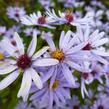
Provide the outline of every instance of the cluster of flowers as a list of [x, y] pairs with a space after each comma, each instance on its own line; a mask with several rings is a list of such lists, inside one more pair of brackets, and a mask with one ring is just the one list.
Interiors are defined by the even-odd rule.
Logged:
[[[109, 86], [108, 82], [109, 80], [109, 58], [108, 60], [109, 53], [107, 49], [103, 45], [109, 43], [108, 34], [108, 29], [104, 32], [100, 30], [102, 30], [101, 25], [104, 27], [103, 23], [99, 17], [103, 13], [102, 9], [96, 12], [90, 6], [85, 8], [86, 14], [83, 18], [81, 13], [69, 11], [61, 12], [59, 10], [57, 14], [53, 9], [49, 10], [50, 3], [43, 4], [42, 0], [39, 0], [46, 9], [46, 12], [43, 14], [39, 11], [30, 15], [26, 15], [24, 8], [16, 7], [7, 7], [7, 14], [11, 20], [12, 18], [19, 23], [21, 23], [19, 27], [14, 26], [10, 29], [6, 31], [6, 27], [0, 27], [0, 35], [4, 36], [0, 43], [0, 76], [8, 74], [4, 79], [0, 81], [0, 90], [1, 90], [7, 87], [11, 84], [20, 76], [22, 77], [21, 87], [18, 93], [17, 98], [22, 97], [24, 102], [20, 101], [15, 109], [90, 109], [109, 109], [108, 103], [109, 101], [109, 90], [108, 92]], [[59, 44], [55, 44], [53, 40], [53, 35], [49, 32], [44, 32], [40, 31], [35, 28], [28, 28], [23, 31], [27, 36], [32, 36], [32, 40], [29, 45], [30, 46], [23, 44], [23, 41], [17, 32], [22, 32], [23, 25], [30, 26], [34, 26], [38, 28], [41, 27], [49, 29], [57, 32], [57, 27], [62, 26], [69, 28], [67, 31], [62, 29], [61, 32], [59, 31], [57, 38], [59, 38]], [[40, 35], [42, 39], [46, 41], [48, 45], [43, 47], [36, 52], [38, 44], [38, 35]], [[64, 0], [65, 7], [70, 7], [74, 5], [70, 3], [73, 0]], [[85, 2], [77, 2], [74, 7], [83, 6]], [[91, 85], [96, 84], [98, 81], [96, 90], [91, 89]], [[74, 91], [80, 91], [82, 95], [76, 95]], [[85, 103], [81, 103], [79, 98], [85, 99]], [[107, 20], [109, 20], [108, 11], [107, 12]], [[108, 26], [108, 23], [106, 21], [105, 26]], [[100, 6], [105, 10], [105, 6], [104, 8], [101, 4]], [[93, 4], [98, 4], [99, 3], [91, 2]], [[29, 105], [27, 101], [29, 99], [30, 103]], [[96, 92], [100, 93], [95, 96]], [[75, 31], [71, 30], [75, 27]]]

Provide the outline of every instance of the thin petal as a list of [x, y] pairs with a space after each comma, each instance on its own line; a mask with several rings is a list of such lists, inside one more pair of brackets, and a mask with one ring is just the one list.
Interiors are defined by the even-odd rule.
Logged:
[[109, 53], [107, 52], [106, 52], [99, 50], [92, 50], [93, 53], [97, 55], [104, 56], [109, 56]]
[[65, 62], [71, 67], [81, 72], [83, 71], [80, 65], [70, 61]]
[[87, 45], [87, 42], [84, 42], [80, 44], [74, 47], [73, 47], [70, 49], [69, 50], [66, 54], [70, 54], [75, 53], [79, 51]]
[[63, 49], [62, 48], [62, 46], [61, 46], [63, 42], [65, 34], [64, 30], [63, 32], [62, 30], [59, 43], [59, 48]]
[[97, 40], [101, 39], [104, 35], [106, 33], [102, 32], [98, 33], [100, 31], [96, 30], [94, 33], [93, 32], [91, 36], [90, 34], [90, 40], [92, 43]]
[[5, 50], [10, 56], [14, 56], [13, 55], [15, 51], [16, 50], [14, 46], [11, 45], [13, 44], [11, 44], [9, 39], [7, 38], [3, 38], [5, 39], [1, 41], [1, 43], [3, 50]]
[[85, 34], [84, 32], [84, 38], [86, 42], [89, 38], [89, 33], [90, 33], [89, 29], [90, 29], [88, 25], [87, 23]]
[[33, 65], [38, 66], [50, 66], [55, 65], [59, 63], [59, 61], [55, 59], [53, 59], [47, 58], [49, 59], [45, 58], [47, 59], [39, 59], [34, 62], [33, 61]]
[[98, 47], [102, 45], [107, 43], [108, 42], [109, 42], [108, 38], [104, 38], [100, 40], [98, 40], [93, 43], [92, 44], [93, 47]]
[[40, 89], [42, 89], [43, 85], [40, 77], [36, 71], [32, 68], [30, 68], [28, 73], [31, 73], [31, 76], [36, 86]]
[[39, 57], [45, 53], [49, 48], [50, 47], [46, 46], [44, 47], [34, 54], [32, 58], [35, 59]]
[[22, 96], [24, 101], [26, 101], [29, 94], [29, 91], [31, 86], [31, 82], [32, 82], [30, 73], [32, 72], [28, 72], [28, 71], [27, 69], [24, 73], [21, 86], [17, 96], [19, 97]]
[[32, 56], [36, 49], [37, 41], [37, 34], [35, 30], [33, 33], [33, 38], [31, 42], [27, 51], [28, 55], [31, 56]]
[[51, 50], [54, 51], [56, 50], [56, 48], [51, 36], [50, 36], [46, 33], [44, 37], [45, 37], [45, 39], [50, 47]]
[[42, 78], [42, 82], [45, 83], [49, 78], [50, 80], [50, 78], [53, 74], [54, 70], [55, 70], [53, 66], [52, 68], [50, 68], [48, 72], [47, 71], [47, 75], [46, 73]]
[[84, 40], [83, 32], [81, 27], [79, 26], [77, 26], [77, 33], [75, 34], [78, 34], [78, 38], [81, 39], [79, 40], [83, 42]]
[[64, 36], [63, 41], [61, 45], [61, 49], [67, 48], [65, 47], [67, 46], [69, 41], [71, 37], [72, 32], [70, 30], [63, 36], [63, 38]]
[[24, 55], [24, 46], [22, 41], [20, 37], [17, 32], [15, 32], [14, 37], [15, 40], [17, 44], [18, 49], [22, 55], [23, 53]]
[[50, 96], [49, 105], [49, 109], [52, 109], [53, 107], [53, 93], [54, 92], [50, 91]]
[[14, 71], [14, 72], [10, 74], [0, 82], [0, 90], [1, 90], [7, 87], [13, 82], [14, 82], [19, 75], [19, 72], [18, 71]]
[[64, 64], [63, 66], [62, 64], [62, 69], [64, 76], [69, 83], [69, 84], [73, 84], [71, 85], [75, 86], [75, 80], [73, 76], [72, 71], [70, 71], [68, 67]]
[[16, 66], [9, 65], [9, 66], [3, 69], [0, 69], [0, 75], [8, 74], [9, 73], [13, 71], [18, 67]]

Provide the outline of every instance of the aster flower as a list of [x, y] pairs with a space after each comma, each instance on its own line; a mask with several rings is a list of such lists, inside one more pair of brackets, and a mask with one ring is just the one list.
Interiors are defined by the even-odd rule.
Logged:
[[26, 101], [28, 97], [29, 91], [33, 80], [36, 86], [40, 89], [44, 86], [43, 85], [40, 77], [38, 73], [35, 69], [35, 67], [42, 66], [49, 66], [53, 65], [58, 64], [58, 61], [55, 59], [48, 59], [50, 58], [43, 59], [39, 59], [39, 58], [48, 48], [49, 47], [45, 47], [40, 50], [36, 53], [34, 54], [36, 47], [37, 43], [37, 39], [35, 31], [33, 37], [33, 38], [27, 50], [27, 54], [25, 51], [24, 46], [21, 39], [17, 33], [16, 32], [13, 38], [14, 39], [14, 43], [13, 45], [9, 39], [5, 37], [4, 40], [1, 41], [3, 49], [12, 57], [8, 57], [8, 59], [9, 63], [4, 63], [4, 66], [1, 65], [0, 68], [0, 75], [8, 74], [10, 74], [1, 81], [0, 82], [0, 90], [1, 90], [7, 87], [13, 82], [15, 81], [20, 74], [20, 72], [23, 72], [23, 76], [22, 83], [20, 89], [18, 93], [18, 97], [22, 96], [24, 101]]
[[41, 37], [44, 41], [45, 39], [45, 37], [48, 36], [53, 37], [53, 34], [50, 32], [45, 32], [43, 31], [41, 35]]
[[24, 30], [24, 32], [26, 35], [27, 36], [33, 36], [34, 31], [38, 34], [40, 34], [40, 31], [36, 29], [32, 28], [28, 28]]
[[52, 11], [48, 10], [47, 10], [46, 14], [50, 17], [53, 23], [53, 24], [57, 24], [58, 25], [67, 23], [70, 24], [74, 26], [83, 25], [81, 26], [88, 24], [90, 24], [92, 21], [93, 17], [93, 13], [90, 13], [90, 12], [86, 14], [86, 16], [82, 18], [76, 18], [74, 13], [69, 11], [64, 12], [58, 11], [59, 15], [58, 17], [53, 9]]
[[84, 1], [80, 2], [82, 1], [77, 2], [79, 1], [73, 0], [66, 0], [68, 1], [64, 0], [64, 6], [67, 7], [82, 7], [84, 5]]
[[85, 29], [82, 29], [79, 25], [77, 28], [77, 36], [78, 38], [77, 43], [81, 43], [85, 42], [87, 43], [85, 47], [82, 49], [85, 54], [86, 52], [85, 56], [89, 58], [93, 61], [97, 61], [104, 64], [108, 64], [107, 60], [102, 57], [104, 57], [109, 56], [109, 53], [107, 52], [106, 52], [99, 47], [101, 47], [105, 44], [109, 42], [108, 38], [104, 37], [104, 32], [99, 32], [99, 30], [95, 30], [94, 32], [90, 34], [90, 29], [88, 25], [87, 25]]
[[0, 26], [0, 35], [3, 35], [6, 31], [6, 27], [4, 26]]
[[85, 93], [88, 97], [89, 95], [85, 85], [87, 84], [88, 85], [94, 81], [94, 80], [98, 80], [102, 85], [103, 83], [103, 82], [101, 78], [101, 77], [103, 74], [102, 66], [95, 62], [96, 63], [90, 63], [92, 62], [84, 61], [86, 62], [82, 62], [81, 65], [82, 68], [84, 72], [81, 72], [81, 93], [83, 98], [85, 98]]
[[20, 26], [16, 26], [14, 25], [6, 31], [4, 35], [5, 36], [11, 39], [12, 38], [14, 37], [14, 33], [15, 31], [20, 32]]
[[53, 76], [47, 81], [44, 79], [43, 78], [44, 86], [42, 90], [40, 90], [38, 89], [33, 86], [31, 90], [31, 93], [34, 93], [31, 97], [30, 99], [38, 105], [39, 109], [42, 108], [53, 109], [53, 101], [57, 107], [59, 106], [60, 108], [61, 104], [62, 104], [66, 102], [66, 99], [70, 99], [71, 98], [70, 96], [70, 92], [69, 88], [73, 86], [70, 86], [65, 79], [62, 73], [61, 74], [61, 70], [57, 69], [57, 67], [53, 68], [55, 69], [53, 72]]
[[102, 10], [106, 8], [105, 7], [104, 4], [100, 1], [91, 1], [91, 5], [94, 7], [98, 7], [102, 9]]
[[15, 108], [16, 109], [36, 109], [33, 107], [32, 106], [31, 102], [29, 105], [27, 102], [19, 101]]
[[101, 64], [96, 62], [92, 62], [91, 69], [92, 70], [91, 73], [93, 75], [93, 79], [96, 80], [98, 80], [102, 85], [103, 83], [103, 79], [102, 81], [101, 76], [105, 75], [104, 74], [104, 69], [102, 64], [101, 66]]
[[30, 14], [30, 16], [27, 15], [22, 17], [21, 20], [22, 24], [30, 26], [32, 25], [36, 25], [45, 27], [49, 28], [53, 28], [55, 27], [51, 26], [51, 22], [50, 18], [43, 15], [42, 15], [40, 11], [38, 11], [36, 15], [36, 13]]
[[23, 17], [26, 13], [24, 9], [24, 7], [11, 7], [11, 6], [7, 8], [7, 14], [10, 19], [14, 19], [15, 21], [19, 22], [21, 17]]
[[100, 10], [96, 11], [92, 9], [91, 11], [93, 14], [93, 20], [91, 26], [92, 26], [92, 30], [95, 30], [97, 28], [101, 30], [104, 29], [102, 27], [103, 23], [101, 19], [102, 19], [104, 11], [102, 10]]
[[67, 106], [64, 108], [62, 109], [81, 109], [80, 106], [81, 108], [80, 102], [77, 96], [74, 95], [71, 99], [67, 100], [66, 103]]
[[99, 94], [99, 98], [98, 96], [97, 98], [94, 102], [94, 103], [91, 107], [91, 109], [109, 109], [109, 104], [108, 106], [109, 100], [109, 96], [108, 96], [104, 94], [100, 95]]
[[74, 78], [73, 73], [74, 69], [78, 70], [79, 71], [84, 71], [80, 68], [82, 67], [79, 65], [80, 60], [81, 61], [86, 59], [79, 53], [80, 50], [86, 46], [86, 42], [85, 44], [84, 42], [78, 45], [75, 45], [76, 37], [75, 33], [74, 35], [71, 31], [68, 31], [65, 35], [65, 33], [66, 32], [62, 31], [59, 42], [59, 48], [56, 47], [51, 37], [49, 35], [48, 37], [48, 34], [45, 35], [45, 39], [50, 47], [50, 48], [48, 56], [52, 58], [57, 59], [59, 62], [60, 63], [56, 66], [58, 67], [60, 66], [63, 73], [66, 79], [70, 84], [75, 85], [75, 76]]
[[52, 0], [45, 0], [47, 1], [43, 0], [39, 0], [40, 4], [46, 9], [47, 9], [54, 6], [54, 2], [53, 4]]
[[83, 63], [82, 61], [81, 66], [83, 70], [83, 72], [81, 72], [81, 93], [83, 98], [85, 98], [85, 93], [88, 97], [89, 95], [85, 85], [88, 84], [88, 85], [93, 82], [94, 78], [93, 80], [93, 75], [91, 74], [90, 63], [91, 62], [86, 61], [84, 62]]

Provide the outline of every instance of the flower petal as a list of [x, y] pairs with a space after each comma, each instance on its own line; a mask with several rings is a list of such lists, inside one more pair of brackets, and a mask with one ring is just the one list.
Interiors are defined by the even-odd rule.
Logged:
[[43, 85], [40, 77], [36, 71], [32, 68], [30, 68], [29, 71], [30, 74], [31, 72], [31, 76], [36, 86], [40, 89], [42, 89]]
[[70, 71], [68, 67], [66, 67], [68, 66], [64, 64], [63, 66], [62, 64], [62, 71], [64, 75], [64, 76], [69, 83], [69, 84], [73, 84], [71, 85], [75, 86], [75, 81], [74, 77], [72, 73], [72, 71]]
[[27, 54], [31, 57], [35, 51], [36, 50], [37, 40], [37, 34], [35, 30], [33, 33], [33, 38], [31, 42], [27, 51]]
[[54, 51], [56, 50], [56, 48], [51, 36], [46, 33], [44, 37], [50, 47], [51, 50]]
[[1, 45], [3, 46], [1, 46], [3, 49], [4, 50], [11, 56], [13, 56], [13, 55], [15, 51], [16, 50], [14, 46], [11, 45], [13, 44], [11, 44], [9, 39], [7, 37], [5, 38], [1, 41]]
[[68, 43], [70, 40], [72, 33], [70, 30], [63, 36], [63, 38], [64, 36], [63, 41], [61, 44], [61, 48], [59, 49], [63, 49], [67, 47]]
[[27, 100], [29, 93], [29, 92], [31, 85], [32, 82], [30, 73], [32, 73], [28, 71], [28, 68], [24, 73], [21, 86], [17, 96], [19, 97], [22, 96], [24, 101], [28, 101]]
[[34, 62], [33, 61], [33, 65], [38, 66], [50, 66], [55, 65], [59, 63], [59, 61], [55, 59], [53, 59], [47, 58], [49, 59], [45, 58], [47, 59], [39, 59]]
[[42, 76], [42, 82], [45, 83], [49, 78], [50, 80], [50, 77], [55, 73], [53, 73], [55, 69], [54, 67], [51, 67], [47, 73], [46, 75]]
[[93, 42], [92, 46], [94, 47], [98, 47], [102, 45], [107, 43], [108, 42], [109, 42], [108, 38], [103, 38], [103, 39], [95, 41], [96, 42]]
[[87, 45], [87, 42], [82, 42], [84, 43], [79, 44], [76, 46], [75, 46], [68, 50], [66, 54], [70, 54], [75, 53], [79, 51]]
[[65, 34], [64, 30], [63, 32], [62, 30], [59, 43], [59, 48], [63, 49], [62, 48], [62, 46], [61, 46], [63, 42]]
[[46, 52], [49, 48], [50, 47], [46, 46], [44, 47], [34, 54], [32, 58], [35, 59], [39, 57]]
[[20, 73], [18, 71], [14, 71], [14, 72], [10, 74], [0, 82], [0, 90], [1, 90], [9, 86], [12, 82], [16, 80], [16, 79], [19, 75]]
[[92, 50], [93, 53], [97, 55], [104, 56], [109, 56], [109, 52], [105, 52], [101, 50]]
[[15, 40], [17, 44], [18, 49], [20, 53], [20, 54], [24, 54], [24, 47], [23, 42], [17, 32], [15, 32], [14, 37]]
[[18, 67], [16, 66], [9, 65], [9, 66], [2, 69], [1, 67], [0, 71], [0, 75], [8, 74], [9, 73], [13, 71]]
[[83, 71], [80, 65], [75, 63], [71, 61], [67, 61], [66, 63], [71, 67], [77, 70], [78, 71], [82, 72]]

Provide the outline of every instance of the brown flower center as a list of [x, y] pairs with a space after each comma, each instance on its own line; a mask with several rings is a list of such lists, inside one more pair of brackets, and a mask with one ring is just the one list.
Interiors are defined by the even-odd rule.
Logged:
[[15, 13], [15, 17], [19, 17], [19, 14], [17, 13]]
[[25, 70], [26, 68], [30, 67], [31, 63], [31, 58], [27, 56], [29, 55], [25, 54], [23, 55], [22, 55], [18, 58], [17, 62], [17, 66], [22, 69]]
[[86, 79], [89, 77], [89, 73], [85, 72], [83, 74], [82, 72], [82, 76], [85, 80]]
[[104, 108], [101, 104], [100, 107], [99, 105], [97, 109], [104, 109]]
[[68, 11], [69, 12], [66, 12], [65, 18], [68, 22], [69, 23], [73, 21], [73, 16], [72, 12]]
[[92, 48], [91, 44], [88, 43], [82, 50], [91, 50]]
[[45, 24], [46, 22], [46, 21], [44, 16], [42, 16], [38, 18], [38, 23], [41, 24]]
[[73, 108], [74, 109], [79, 109], [79, 106], [78, 105], [74, 105]]

